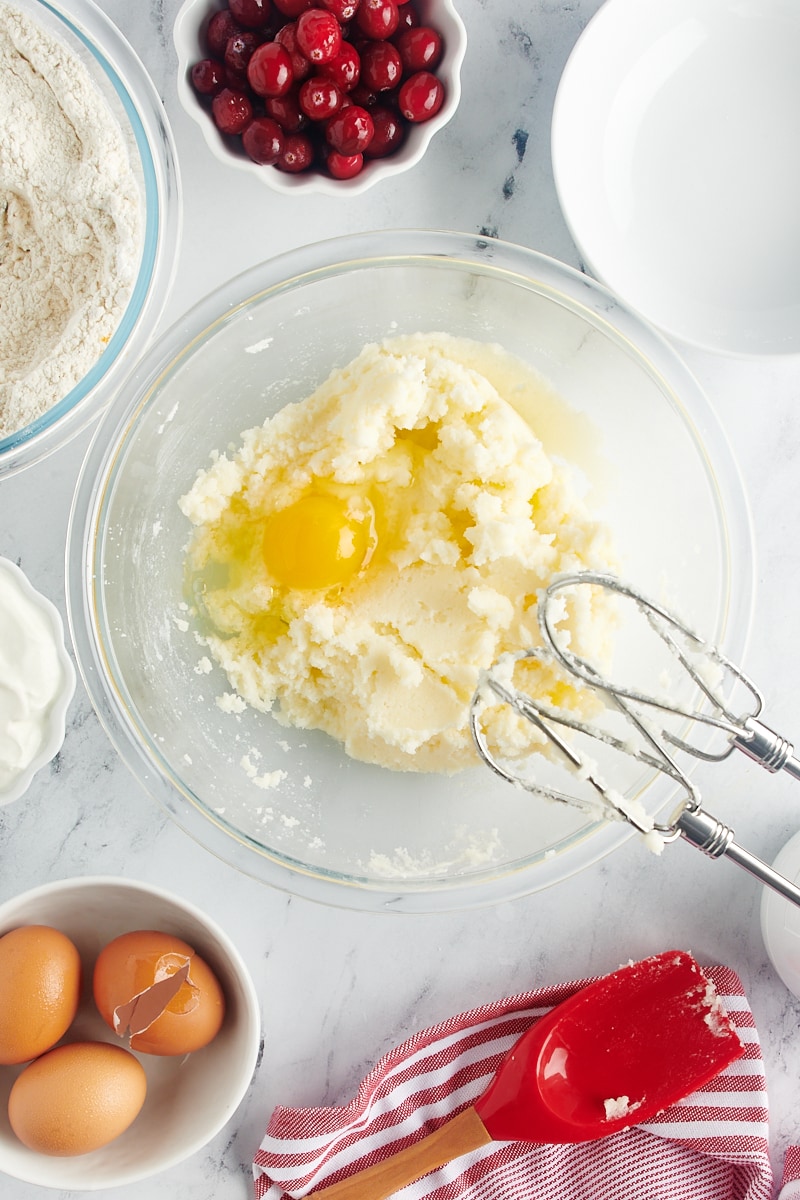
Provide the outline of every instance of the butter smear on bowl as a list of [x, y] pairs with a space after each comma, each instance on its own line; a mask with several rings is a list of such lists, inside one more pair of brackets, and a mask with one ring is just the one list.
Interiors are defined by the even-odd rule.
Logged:
[[[399, 770], [454, 772], [476, 763], [467, 712], [481, 672], [504, 654], [539, 644], [536, 610], [539, 591], [555, 573], [611, 563], [609, 531], [588, 512], [569, 466], [549, 458], [532, 428], [514, 405], [515, 398], [546, 386], [533, 370], [498, 346], [441, 334], [413, 334], [372, 343], [301, 402], [288, 405], [261, 426], [244, 432], [238, 450], [214, 455], [179, 505], [195, 527], [186, 553], [188, 603], [210, 652], [241, 699], [287, 725], [325, 730], [355, 759]], [[493, 740], [510, 756], [530, 749], [531, 729], [505, 706], [488, 715]], [[581, 695], [545, 664], [532, 661], [527, 685], [555, 705], [581, 706]], [[581, 643], [580, 621], [566, 611], [564, 619], [575, 647]]]
[[63, 744], [66, 711], [75, 688], [75, 672], [64, 646], [61, 620], [54, 606], [33, 588], [22, 571], [7, 559], [0, 557], [0, 805], [18, 799], [27, 789], [35, 772], [53, 758]]

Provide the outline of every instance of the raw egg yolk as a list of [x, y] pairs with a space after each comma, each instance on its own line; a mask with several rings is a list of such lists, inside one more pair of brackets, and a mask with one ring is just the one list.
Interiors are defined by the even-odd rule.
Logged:
[[269, 575], [278, 583], [288, 588], [303, 589], [323, 589], [347, 583], [366, 564], [374, 547], [374, 514], [371, 504], [365, 499], [343, 498], [323, 493], [309, 493], [285, 508], [268, 515], [264, 528], [263, 555]]

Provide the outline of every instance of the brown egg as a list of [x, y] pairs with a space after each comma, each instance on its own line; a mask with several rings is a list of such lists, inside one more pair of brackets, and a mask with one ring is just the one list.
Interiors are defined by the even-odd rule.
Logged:
[[64, 1035], [75, 1016], [80, 996], [81, 966], [79, 954], [73, 943], [61, 932], [48, 926], [33, 925], [16, 928], [0, 938], [0, 1064], [18, 1064], [34, 1059], [49, 1049]]
[[128, 1128], [140, 1111], [146, 1095], [146, 1077], [143, 1067], [133, 1055], [121, 1047], [94, 1042], [79, 1042], [60, 1046], [48, 1052], [25, 1068], [15, 1081], [9, 1096], [8, 1111], [11, 1126], [18, 1139], [31, 1149], [50, 1156], [72, 1156], [87, 1153], [109, 1143]]
[[120, 1037], [130, 1037], [130, 1047], [137, 1051], [160, 1056], [181, 1055], [202, 1048], [214, 1038], [221, 1027], [225, 1012], [224, 992], [211, 969], [194, 951], [192, 947], [175, 936], [150, 930], [142, 930], [121, 935], [104, 947], [94, 965], [93, 986], [95, 1001], [102, 1018]]

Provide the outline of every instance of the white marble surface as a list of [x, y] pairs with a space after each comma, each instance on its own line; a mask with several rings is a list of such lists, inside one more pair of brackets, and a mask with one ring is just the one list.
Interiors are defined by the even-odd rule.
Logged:
[[[485, 1000], [548, 982], [612, 969], [621, 961], [679, 944], [737, 969], [746, 986], [764, 1042], [772, 1116], [772, 1143], [777, 1167], [789, 1142], [800, 1141], [800, 1002], [787, 992], [766, 959], [759, 928], [760, 888], [729, 864], [709, 861], [682, 844], [655, 861], [636, 843], [548, 892], [470, 914], [402, 918], [348, 913], [295, 900], [236, 874], [178, 831], [132, 779], [107, 740], [79, 684], [62, 753], [53, 769], [40, 773], [24, 800], [0, 811], [0, 901], [46, 880], [73, 874], [114, 873], [156, 882], [201, 905], [232, 934], [251, 967], [263, 1004], [264, 1056], [247, 1099], [229, 1126], [203, 1152], [163, 1176], [113, 1192], [116, 1200], [237, 1200], [251, 1195], [250, 1160], [274, 1104], [343, 1101], [378, 1054], [419, 1027]], [[461, 107], [424, 162], [407, 176], [352, 200], [282, 198], [248, 180], [228, 178], [209, 157], [198, 130], [177, 107], [171, 29], [179, 0], [102, 0], [102, 6], [131, 41], [155, 79], [174, 127], [185, 191], [185, 232], [172, 308], [175, 317], [196, 297], [256, 260], [303, 242], [360, 229], [418, 226], [490, 231], [579, 266], [578, 257], [558, 209], [549, 161], [549, 120], [560, 70], [598, 0], [459, 0], [470, 38]], [[759, 558], [755, 625], [746, 665], [767, 693], [770, 723], [800, 739], [796, 602], [800, 563], [794, 531], [800, 500], [795, 482], [800, 451], [800, 360], [741, 362], [687, 352], [686, 357], [719, 411], [742, 469], [752, 507]], [[36, 585], [64, 609], [63, 555], [70, 498], [87, 436], [37, 467], [0, 484], [0, 553], [20, 563]], [[800, 826], [800, 787], [788, 778], [770, 778], [739, 756], [735, 763], [707, 770], [701, 778], [706, 795], [750, 849], [769, 860]], [[2, 1177], [0, 1193], [6, 1200], [32, 1200], [41, 1190]]]

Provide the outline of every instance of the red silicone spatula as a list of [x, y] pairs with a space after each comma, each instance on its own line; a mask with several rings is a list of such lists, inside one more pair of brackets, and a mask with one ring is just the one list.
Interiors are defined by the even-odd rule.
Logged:
[[316, 1200], [380, 1200], [464, 1153], [493, 1141], [517, 1140], [538, 1143], [568, 1143], [594, 1140], [647, 1120], [704, 1084], [742, 1054], [742, 1046], [711, 985], [693, 958], [683, 951], [669, 951], [627, 966], [586, 986], [546, 1015], [514, 1044], [481, 1098], [427, 1137], [387, 1159], [313, 1194]]

